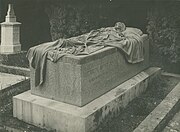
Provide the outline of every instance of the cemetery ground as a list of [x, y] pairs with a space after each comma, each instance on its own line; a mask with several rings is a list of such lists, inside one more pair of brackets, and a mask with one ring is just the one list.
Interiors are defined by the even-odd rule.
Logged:
[[[101, 132], [131, 132], [149, 115], [162, 101], [171, 90], [180, 82], [180, 78], [174, 76], [168, 75], [163, 75], [159, 77], [153, 80], [153, 81], [148, 87], [146, 91], [138, 97], [131, 101], [125, 109], [120, 113], [118, 117], [114, 118], [110, 121], [106, 122], [99, 127], [96, 131]], [[26, 132], [47, 132], [47, 130], [36, 127], [25, 123], [15, 118], [13, 118], [13, 111], [12, 96], [22, 92], [22, 91], [17, 88], [15, 91], [8, 93], [8, 96], [2, 101], [4, 102], [0, 102], [2, 104], [0, 108], [0, 132], [4, 132], [8, 131], [19, 132], [23, 131]], [[164, 132], [170, 131], [171, 127], [174, 122], [178, 124], [174, 121], [177, 115], [174, 116], [174, 117], [169, 123], [164, 130]], [[24, 91], [30, 88], [29, 81], [27, 79], [25, 83], [20, 85], [19, 87], [26, 87]]]

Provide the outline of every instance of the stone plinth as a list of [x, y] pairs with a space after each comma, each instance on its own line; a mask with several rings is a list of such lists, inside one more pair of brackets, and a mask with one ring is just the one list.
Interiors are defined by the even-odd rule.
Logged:
[[142, 62], [135, 64], [131, 64], [127, 62], [125, 58], [123, 53], [116, 48], [112, 47], [107, 47], [92, 54], [87, 56], [66, 56], [61, 59], [56, 63], [54, 63], [49, 60], [47, 62], [46, 73], [45, 80], [43, 85], [39, 87], [35, 87], [35, 71], [31, 67], [31, 74], [30, 72], [31, 80], [31, 90], [32, 94], [37, 95], [51, 99], [71, 104], [78, 106], [82, 106], [86, 104], [100, 96], [109, 91], [123, 82], [130, 78], [134, 76], [149, 66], [149, 41], [147, 35], [143, 35], [144, 42], [145, 60]]
[[114, 117], [120, 114], [122, 109], [132, 100], [146, 90], [149, 82], [156, 76], [161, 72], [160, 68], [150, 68], [145, 70], [128, 80], [101, 96], [84, 106], [80, 107], [61, 102], [34, 95], [29, 91], [13, 97], [13, 116], [21, 120], [39, 127], [58, 131], [59, 132], [91, 132], [97, 129], [99, 125], [103, 124], [104, 122], [109, 121]]
[[0, 53], [16, 53], [21, 51], [21, 45], [19, 41], [20, 37], [19, 39], [20, 33], [20, 28], [19, 30], [20, 23], [16, 22], [3, 22], [5, 23], [1, 23], [1, 40]]

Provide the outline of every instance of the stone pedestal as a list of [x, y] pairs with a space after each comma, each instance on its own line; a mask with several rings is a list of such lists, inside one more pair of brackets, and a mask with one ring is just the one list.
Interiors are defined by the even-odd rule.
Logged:
[[20, 36], [20, 24], [22, 23], [16, 22], [16, 17], [14, 13], [13, 5], [11, 4], [9, 4], [8, 13], [7, 11], [6, 21], [2, 23], [1, 24], [1, 40], [0, 51], [1, 55], [3, 53], [17, 53], [21, 51]]
[[13, 116], [21, 120], [39, 127], [57, 131], [58, 132], [90, 132], [94, 131], [101, 125], [105, 122], [110, 121], [114, 117], [120, 114], [124, 107], [126, 107], [129, 102], [146, 90], [149, 82], [156, 76], [160, 73], [161, 69], [152, 67], [145, 70], [130, 79], [119, 85], [110, 91], [97, 98], [91, 102], [82, 107], [80, 107], [61, 102], [46, 98], [34, 95], [29, 91], [23, 93], [14, 97], [13, 98]]

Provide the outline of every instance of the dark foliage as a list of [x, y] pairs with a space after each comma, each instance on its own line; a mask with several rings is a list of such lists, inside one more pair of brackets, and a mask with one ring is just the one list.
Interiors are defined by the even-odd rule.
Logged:
[[65, 38], [75, 36], [86, 33], [93, 29], [96, 29], [101, 27], [114, 26], [115, 23], [119, 21], [123, 22], [128, 26], [138, 27], [144, 31], [146, 23], [146, 13], [148, 4], [144, 2], [129, 2], [121, 1], [121, 2], [110, 0], [104, 0], [103, 2], [99, 0], [95, 0], [97, 1], [86, 1], [84, 2], [80, 1], [74, 2], [60, 1], [52, 2], [54, 3], [49, 2], [46, 4], [44, 4], [45, 8], [45, 11], [48, 15], [50, 24], [50, 28], [51, 36], [53, 40], [60, 38]]
[[154, 57], [160, 59], [157, 61], [160, 61], [165, 64], [176, 64], [180, 63], [180, 3], [172, 2], [163, 2], [165, 3], [160, 2], [158, 3], [157, 3], [149, 10], [148, 15], [148, 23], [147, 32], [149, 33], [151, 48], [151, 57]]

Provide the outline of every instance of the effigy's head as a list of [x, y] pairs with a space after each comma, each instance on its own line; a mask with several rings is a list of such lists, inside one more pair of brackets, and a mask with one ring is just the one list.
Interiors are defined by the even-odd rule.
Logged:
[[115, 25], [115, 29], [118, 31], [122, 32], [126, 30], [126, 28], [125, 24], [121, 22], [117, 22]]

